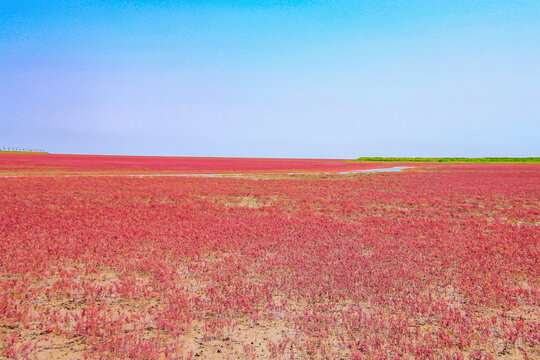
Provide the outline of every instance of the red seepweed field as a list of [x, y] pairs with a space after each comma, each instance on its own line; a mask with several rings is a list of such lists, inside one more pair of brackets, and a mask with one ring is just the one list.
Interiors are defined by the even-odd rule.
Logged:
[[262, 158], [229, 158], [195, 157], [163, 157], [141, 156], [116, 156], [52, 154], [12, 153], [0, 153], [0, 171], [6, 175], [10, 175], [22, 173], [27, 175], [46, 174], [62, 175], [73, 174], [112, 174], [195, 173], [254, 173], [320, 172], [336, 172], [388, 167], [396, 164], [366, 163], [353, 162], [340, 159], [284, 159]]
[[[317, 174], [308, 171], [342, 171], [396, 165], [357, 163], [335, 160], [140, 158], [0, 154], [0, 253], [0, 357], [10, 359], [456, 359], [540, 359], [540, 165], [462, 165], [420, 164], [399, 173]], [[154, 177], [100, 176], [132, 172], [281, 173], [262, 177]], [[285, 174], [304, 170], [306, 174]]]

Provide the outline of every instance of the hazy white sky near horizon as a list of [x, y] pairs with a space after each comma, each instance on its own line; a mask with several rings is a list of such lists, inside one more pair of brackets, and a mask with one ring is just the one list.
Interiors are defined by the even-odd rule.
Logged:
[[51, 152], [144, 155], [351, 158], [365, 156], [540, 156], [540, 1], [170, 1], [137, 2], [17, 1], [0, 1], [0, 145], [47, 149]]

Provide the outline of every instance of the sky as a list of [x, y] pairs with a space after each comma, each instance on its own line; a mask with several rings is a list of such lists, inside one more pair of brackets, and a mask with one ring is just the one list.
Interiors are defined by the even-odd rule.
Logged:
[[40, 1], [0, 0], [0, 145], [42, 149], [55, 153], [197, 156], [339, 158], [373, 156], [540, 156], [540, 1], [203, 1]]

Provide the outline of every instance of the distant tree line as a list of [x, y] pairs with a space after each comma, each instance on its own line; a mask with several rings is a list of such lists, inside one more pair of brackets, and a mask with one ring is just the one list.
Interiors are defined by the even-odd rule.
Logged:
[[6, 152], [24, 152], [43, 153], [47, 153], [47, 151], [43, 149], [36, 149], [20, 147], [7, 146], [3, 146], [1, 151]]

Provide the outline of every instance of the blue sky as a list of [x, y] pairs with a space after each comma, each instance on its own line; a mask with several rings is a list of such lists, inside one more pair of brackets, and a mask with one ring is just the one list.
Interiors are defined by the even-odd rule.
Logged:
[[51, 152], [70, 153], [199, 156], [310, 157], [351, 158], [362, 156], [540, 156], [540, 1], [149, 1], [0, 1], [0, 6], [0, 145], [47, 149]]

